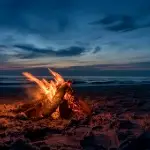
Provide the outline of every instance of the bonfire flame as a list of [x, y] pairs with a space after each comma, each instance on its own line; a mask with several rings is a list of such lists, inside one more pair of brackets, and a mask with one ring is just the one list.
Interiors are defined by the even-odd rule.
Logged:
[[[47, 105], [51, 106], [53, 102], [53, 98], [55, 95], [60, 86], [67, 84], [67, 86], [71, 89], [71, 85], [70, 82], [65, 81], [63, 77], [59, 74], [55, 72], [50, 69], [48, 69], [49, 71], [52, 75], [54, 79], [55, 80], [46, 81], [48, 80], [44, 79], [41, 80], [37, 78], [31, 74], [27, 72], [23, 72], [23, 74], [28, 80], [36, 83], [42, 92], [46, 97], [47, 98], [42, 101], [46, 100], [45, 101], [46, 105]], [[72, 90], [70, 90], [68, 92], [67, 90], [64, 96], [64, 99], [68, 101], [69, 106], [72, 110], [73, 111], [77, 113], [82, 113], [79, 105], [77, 104], [75, 99], [73, 95], [71, 94], [73, 93]], [[55, 111], [57, 112], [60, 110], [58, 109]]]
[[27, 72], [23, 72], [23, 74], [26, 78], [27, 77], [28, 80], [36, 83], [45, 95], [47, 95], [48, 98], [51, 103], [51, 101], [53, 96], [55, 95], [58, 85], [63, 84], [65, 82], [63, 78], [57, 73], [49, 69], [50, 73], [54, 76], [54, 81], [52, 80], [49, 82], [45, 79], [40, 80], [31, 74]]

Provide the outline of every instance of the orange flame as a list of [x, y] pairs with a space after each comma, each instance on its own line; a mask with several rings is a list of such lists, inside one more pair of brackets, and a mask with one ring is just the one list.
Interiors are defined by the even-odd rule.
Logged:
[[64, 83], [65, 82], [61, 75], [59, 75], [59, 74], [55, 72], [50, 69], [49, 70], [52, 75], [53, 75], [54, 79], [54, 82], [52, 79], [49, 83], [46, 79], [39, 80], [39, 79], [35, 77], [31, 74], [27, 72], [23, 72], [23, 74], [28, 80], [36, 83], [42, 91], [48, 98], [50, 103], [51, 103], [51, 101], [56, 92], [57, 88], [57, 86]]
[[[46, 81], [48, 80], [44, 79], [41, 80], [35, 77], [31, 74], [27, 72], [23, 72], [23, 74], [28, 80], [36, 83], [39, 87], [44, 95], [47, 96], [46, 102], [49, 106], [52, 102], [52, 99], [55, 94], [57, 90], [58, 86], [63, 84], [66, 83], [62, 76], [59, 74], [55, 72], [50, 69], [48, 69], [50, 73], [51, 73], [54, 78], [54, 80]], [[64, 99], [68, 100], [69, 106], [74, 112], [79, 112], [80, 114], [80, 111], [79, 107], [75, 102], [74, 95], [73, 97], [72, 93], [66, 92], [65, 97], [64, 95]], [[39, 94], [38, 92], [37, 94]]]

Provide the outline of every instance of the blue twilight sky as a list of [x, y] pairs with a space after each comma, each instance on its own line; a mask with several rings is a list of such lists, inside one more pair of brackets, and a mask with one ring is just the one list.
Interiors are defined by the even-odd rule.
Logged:
[[0, 70], [30, 68], [43, 68], [48, 67], [81, 69], [86, 67], [86, 70], [98, 69], [109, 70], [150, 70], [150, 0], [0, 0]]

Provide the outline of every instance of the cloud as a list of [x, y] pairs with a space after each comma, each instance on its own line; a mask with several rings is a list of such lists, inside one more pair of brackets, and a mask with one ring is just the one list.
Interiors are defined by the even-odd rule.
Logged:
[[150, 61], [146, 61], [148, 62], [131, 63], [117, 64], [102, 64], [92, 65], [78, 66], [74, 66], [68, 67], [68, 69], [77, 70], [150, 70]]
[[81, 65], [71, 66], [70, 67], [66, 66], [67, 67], [54, 66], [53, 63], [48, 65], [46, 64], [34, 66], [19, 66], [19, 64], [14, 68], [10, 65], [11, 66], [7, 67], [0, 66], [0, 73], [3, 72], [1, 73], [9, 75], [11, 74], [16, 75], [20, 74], [20, 76], [22, 72], [27, 71], [37, 75], [47, 75], [47, 68], [50, 68], [57, 71], [62, 74], [67, 76], [72, 75], [72, 76], [77, 75], [85, 76], [89, 75], [104, 76], [138, 76], [150, 76], [150, 61], [146, 61], [148, 62], [131, 63], [119, 64], [105, 64], [89, 65], [85, 65], [79, 66]]
[[40, 0], [30, 2], [30, 0], [23, 1], [15, 0], [12, 1], [8, 0], [1, 0], [0, 5], [0, 27], [17, 30], [18, 31], [26, 33], [26, 32], [31, 33], [37, 33], [43, 36], [50, 34], [62, 32], [66, 31], [69, 27], [71, 23], [70, 18], [68, 14], [72, 12], [73, 8], [72, 1], [66, 0], [62, 2], [58, 0], [54, 1], [52, 0], [48, 0], [44, 1]]
[[76, 56], [80, 55], [85, 52], [85, 48], [81, 47], [73, 46], [65, 49], [61, 49], [56, 52], [55, 50], [56, 56], [64, 57], [62, 56]]
[[28, 44], [24, 45], [23, 44], [21, 45], [17, 44], [13, 46], [16, 48], [18, 48], [24, 51], [21, 52], [23, 53], [16, 55], [22, 59], [27, 59], [28, 57], [28, 59], [40, 57], [50, 56], [61, 57], [67, 57], [78, 56], [85, 52], [85, 48], [83, 47], [73, 46], [63, 49], [58, 49], [57, 51], [52, 49], [53, 48], [38, 48], [31, 45], [26, 45]]
[[101, 47], [97, 46], [97, 48], [96, 46], [93, 52], [95, 54], [99, 52], [100, 50], [101, 52]]
[[9, 59], [8, 55], [4, 54], [1, 54], [0, 52], [0, 65], [2, 65], [9, 60]]
[[103, 18], [99, 20], [95, 21], [89, 24], [94, 25], [99, 25], [100, 24], [109, 25], [118, 21], [119, 20], [120, 20], [117, 16], [113, 15], [110, 15], [106, 16]]
[[7, 48], [7, 46], [5, 45], [0, 45], [0, 50], [3, 49]]
[[103, 25], [105, 29], [110, 30], [108, 31], [113, 31], [117, 32], [121, 31], [125, 32], [130, 31], [137, 29], [142, 28], [150, 27], [150, 22], [145, 23], [141, 24], [139, 24], [137, 19], [135, 18], [137, 17], [133, 17], [128, 15], [108, 15], [103, 18], [97, 21], [95, 21], [89, 24], [94, 25]]
[[11, 54], [10, 56], [7, 50], [6, 51], [7, 47], [8, 46], [2, 45], [0, 45], [0, 65], [2, 65], [6, 62], [8, 62], [9, 58], [10, 60]]
[[[150, 0], [145, 0], [144, 4], [142, 0], [128, 0], [124, 1], [116, 0], [115, 3], [110, 0], [106, 0], [102, 2], [102, 0], [96, 0], [90, 1], [84, 0], [80, 1], [76, 0], [67, 0], [63, 1], [59, 0], [42, 0], [32, 1], [27, 0], [22, 2], [18, 0], [1, 0], [0, 3], [0, 50], [6, 49], [5, 53], [0, 51], [1, 61], [7, 65], [9, 63], [11, 67], [19, 65], [22, 66], [38, 65], [44, 63], [44, 65], [49, 65], [49, 63], [56, 64], [59, 66], [71, 66], [95, 64], [110, 64], [132, 62], [148, 61], [150, 56], [149, 47], [150, 35], [149, 37], [150, 28], [146, 28], [150, 26], [150, 4]], [[74, 61], [70, 62], [70, 57]]]
[[135, 21], [132, 17], [128, 16], [123, 16], [120, 18], [121, 19], [117, 21], [119, 22], [114, 25], [112, 25], [105, 28], [111, 31], [117, 31], [115, 32], [120, 31], [131, 31], [137, 28], [138, 28], [138, 27], [135, 22]]

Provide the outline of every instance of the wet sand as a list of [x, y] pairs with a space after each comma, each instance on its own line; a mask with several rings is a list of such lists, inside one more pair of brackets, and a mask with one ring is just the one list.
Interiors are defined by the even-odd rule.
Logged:
[[[1, 93], [0, 118], [0, 149], [27, 150], [33, 149], [47, 150], [51, 149], [54, 150], [58, 149], [71, 150], [79, 150], [83, 149], [88, 150], [106, 150], [110, 149], [129, 150], [146, 150], [150, 149], [150, 85], [125, 85], [121, 86], [104, 86], [78, 87], [74, 87], [75, 94], [79, 97], [87, 101], [92, 108], [93, 112], [91, 117], [81, 119], [77, 120], [73, 118], [69, 120], [57, 119], [59, 120], [45, 119], [31, 119], [18, 118], [11, 112], [7, 111], [12, 109], [16, 106], [8, 103], [13, 103], [17, 101], [23, 100], [24, 101], [28, 100], [26, 96], [20, 88], [8, 89], [7, 90], [3, 89], [3, 93]], [[2, 104], [7, 103], [7, 106]]]

